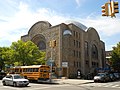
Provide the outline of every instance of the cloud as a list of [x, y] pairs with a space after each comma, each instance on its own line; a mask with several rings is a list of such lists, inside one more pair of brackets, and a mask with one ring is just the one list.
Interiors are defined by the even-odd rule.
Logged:
[[75, 0], [75, 2], [76, 2], [78, 7], [80, 7], [85, 0]]
[[116, 18], [104, 17], [99, 17], [95, 18], [89, 18], [82, 20], [88, 27], [94, 27], [97, 31], [106, 36], [110, 36], [114, 35], [118, 33], [120, 33], [119, 27], [120, 25], [120, 18]]
[[[62, 16], [62, 13], [61, 15], [48, 8], [39, 8], [36, 12], [32, 12], [29, 8], [29, 5], [28, 5], [24, 3], [20, 2], [19, 7], [18, 5], [18, 10], [14, 15], [14, 16], [7, 17], [3, 16], [5, 17], [0, 17], [1, 18], [3, 18], [0, 21], [0, 39], [1, 41], [6, 40], [4, 41], [9, 40], [10, 42], [17, 41], [19, 39], [20, 39], [21, 36], [27, 34], [28, 31], [31, 26], [38, 21], [42, 21], [43, 20], [48, 21], [53, 25], [60, 24], [58, 23], [63, 22], [63, 20], [67, 19], [66, 17]], [[3, 22], [4, 21], [6, 22]]]
[[[71, 20], [78, 21], [88, 27], [92, 27], [96, 29], [98, 32], [101, 37], [102, 35], [102, 39], [120, 33], [119, 27], [120, 25], [120, 18], [100, 17], [102, 16], [95, 15], [94, 13], [93, 13], [88, 16], [89, 17], [83, 18], [70, 16], [56, 12], [57, 11], [52, 10], [49, 8], [39, 8], [35, 11], [34, 12], [30, 10], [30, 8], [28, 4], [22, 2], [18, 5], [16, 13], [12, 16], [6, 17], [0, 16], [0, 41], [6, 41], [13, 42], [19, 40], [21, 36], [22, 36], [28, 33], [28, 31], [32, 26], [34, 24], [39, 21], [47, 21], [51, 23], [52, 25], [56, 25], [64, 22], [68, 20]], [[78, 4], [78, 6], [81, 1], [85, 1], [83, 0], [76, 0], [76, 1]], [[8, 46], [8, 42], [6, 45]], [[111, 47], [111, 46], [112, 45], [108, 46]]]

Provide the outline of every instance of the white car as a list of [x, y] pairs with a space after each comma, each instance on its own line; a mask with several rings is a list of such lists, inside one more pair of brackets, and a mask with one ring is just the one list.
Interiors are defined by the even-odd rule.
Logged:
[[110, 79], [109, 74], [105, 73], [99, 73], [95, 76], [94, 77], [94, 82], [106, 82], [110, 81]]
[[16, 86], [27, 86], [29, 84], [29, 80], [24, 78], [24, 77], [18, 74], [12, 74], [5, 76], [2, 80], [2, 82], [4, 86], [7, 85], [11, 85], [15, 87]]

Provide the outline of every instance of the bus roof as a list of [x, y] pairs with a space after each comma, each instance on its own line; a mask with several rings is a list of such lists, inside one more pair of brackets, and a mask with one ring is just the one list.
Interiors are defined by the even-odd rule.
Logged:
[[[48, 65], [33, 65], [29, 66], [16, 66], [12, 68], [38, 68], [43, 66], [47, 66]], [[48, 66], [48, 67], [49, 67], [50, 66]]]

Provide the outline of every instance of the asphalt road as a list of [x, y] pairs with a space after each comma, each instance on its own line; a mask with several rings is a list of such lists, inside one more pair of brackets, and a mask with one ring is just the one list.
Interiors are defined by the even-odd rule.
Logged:
[[34, 83], [30, 83], [28, 87], [19, 87], [5, 86], [2, 85], [1, 80], [0, 81], [0, 90], [120, 90], [120, 81], [105, 83], [95, 83], [83, 84], [79, 85], [65, 84], [46, 84]]

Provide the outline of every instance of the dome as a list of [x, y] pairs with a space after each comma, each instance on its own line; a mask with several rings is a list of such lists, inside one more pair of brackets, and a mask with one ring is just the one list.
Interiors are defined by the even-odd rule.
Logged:
[[69, 20], [64, 22], [66, 23], [64, 24], [71, 24], [71, 23], [84, 30], [88, 29], [87, 28], [86, 26], [76, 21]]
[[72, 32], [69, 30], [65, 30], [63, 33], [63, 35], [72, 35]]

